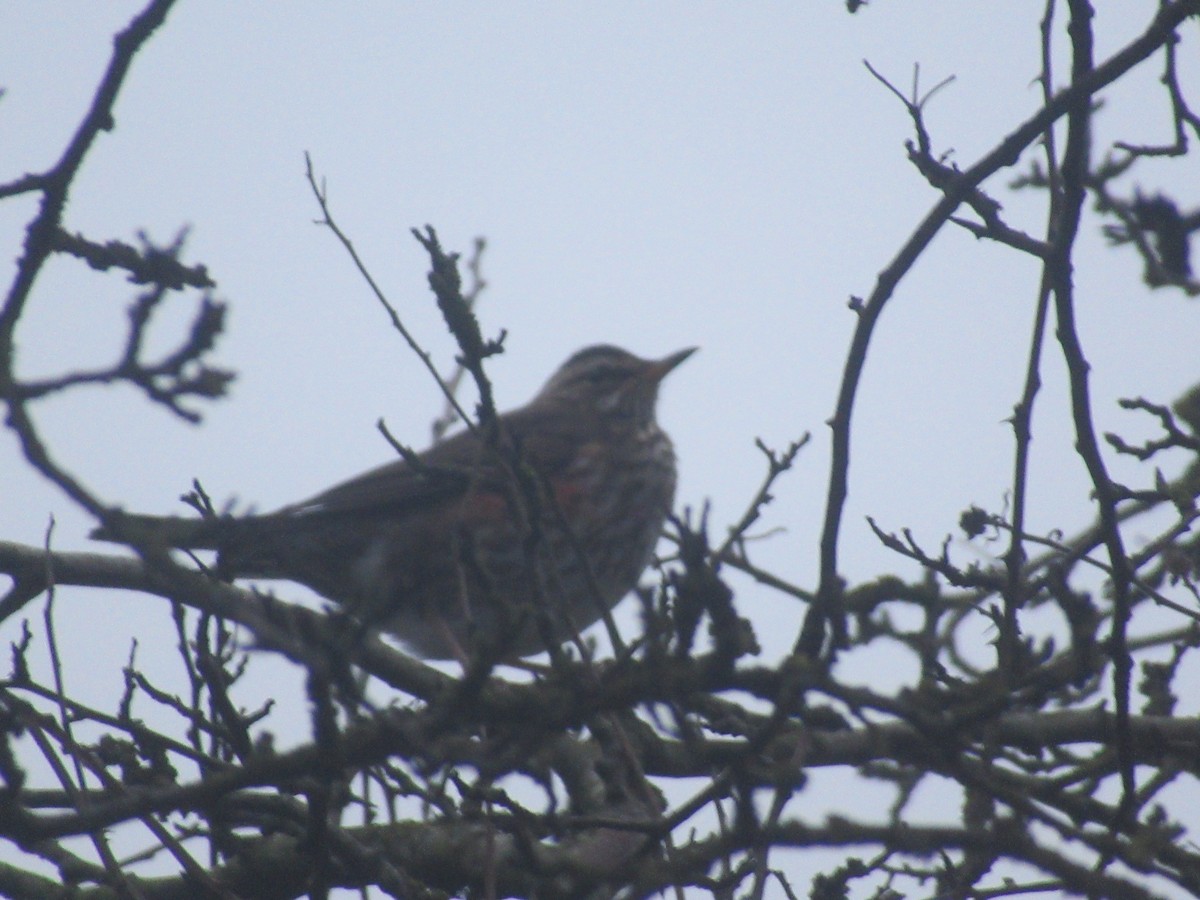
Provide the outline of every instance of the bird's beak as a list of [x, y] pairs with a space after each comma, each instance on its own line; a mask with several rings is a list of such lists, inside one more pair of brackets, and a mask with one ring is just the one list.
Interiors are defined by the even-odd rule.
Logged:
[[689, 347], [661, 359], [649, 363], [644, 373], [643, 377], [646, 382], [657, 385], [674, 369], [700, 348], [696, 347]]

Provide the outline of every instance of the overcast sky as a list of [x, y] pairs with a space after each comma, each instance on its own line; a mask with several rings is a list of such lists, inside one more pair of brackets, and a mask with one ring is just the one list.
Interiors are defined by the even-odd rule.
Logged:
[[[408, 229], [431, 223], [451, 250], [488, 238], [481, 320], [489, 336], [508, 330], [507, 352], [489, 366], [501, 406], [522, 404], [574, 349], [606, 341], [652, 356], [697, 344], [703, 349], [665, 383], [660, 412], [681, 457], [680, 507], [710, 503], [716, 535], [738, 518], [764, 470], [754, 438], [779, 448], [809, 430], [814, 436], [758, 530], [784, 529], [753, 547], [757, 561], [795, 583], [813, 587], [828, 460], [827, 428], [854, 320], [847, 298], [863, 294], [936, 198], [904, 158], [911, 127], [902, 105], [863, 68], [864, 59], [907, 91], [918, 62], [922, 88], [956, 76], [927, 109], [936, 152], [966, 168], [1037, 108], [1039, 1], [878, 3], [851, 17], [840, 2], [593, 4], [244, 3], [183, 2], [136, 60], [116, 108], [116, 129], [99, 139], [72, 193], [64, 224], [96, 241], [131, 240], [141, 228], [162, 244], [189, 227], [186, 260], [206, 264], [231, 312], [216, 360], [240, 373], [230, 398], [206, 409], [203, 426], [188, 426], [124, 388], [79, 391], [35, 406], [35, 416], [57, 458], [107, 501], [145, 512], [182, 511], [175, 499], [198, 477], [213, 496], [267, 509], [299, 499], [391, 456], [373, 424], [382, 416], [399, 439], [421, 447], [442, 404], [428, 374], [402, 342], [330, 233], [312, 224], [318, 210], [303, 176], [306, 150], [326, 182], [333, 211], [409, 327], [447, 369], [454, 350], [425, 286], [427, 261]], [[886, 571], [915, 572], [878, 546], [863, 516], [937, 546], [972, 502], [1001, 512], [1011, 477], [1011, 410], [1020, 392], [1038, 277], [1035, 261], [948, 228], [901, 286], [878, 327], [857, 406], [841, 571], [854, 582]], [[0, 17], [0, 182], [50, 166], [77, 125], [109, 57], [112, 38], [142, 3], [10, 4]], [[1169, 292], [1148, 293], [1132, 251], [1106, 252], [1093, 217], [1080, 238], [1078, 302], [1099, 427], [1139, 437], [1146, 423], [1114, 406], [1115, 397], [1140, 395], [1168, 403], [1196, 379], [1196, 306]], [[109, 363], [119, 354], [132, 286], [62, 258], [44, 270], [19, 335], [19, 371], [30, 378]], [[1064, 422], [1063, 365], [1051, 356], [1035, 422], [1030, 529], [1072, 531], [1089, 521], [1088, 485]], [[85, 548], [89, 522], [22, 462], [9, 433], [0, 433], [0, 538], [38, 545], [53, 514], [58, 548]], [[78, 591], [59, 604], [99, 659], [123, 660], [133, 634], [152, 655], [161, 604]], [[1154, 61], [1105, 98], [1097, 140], [1168, 141], [1169, 134]], [[802, 609], [733, 579], [770, 656], [790, 648]], [[1096, 22], [1101, 59], [1145, 26], [1155, 3], [1103, 4]], [[1015, 226], [1042, 234], [1042, 197], [1009, 192], [1010, 170], [987, 184]], [[0, 205], [0, 237], [9, 274], [36, 198]], [[165, 348], [177, 341], [197, 298], [179, 297], [155, 334]], [[1181, 181], [1178, 165], [1138, 176], [1149, 190]], [[1115, 473], [1144, 485], [1150, 475], [1116, 460]], [[97, 683], [93, 700], [112, 699], [114, 684]]]

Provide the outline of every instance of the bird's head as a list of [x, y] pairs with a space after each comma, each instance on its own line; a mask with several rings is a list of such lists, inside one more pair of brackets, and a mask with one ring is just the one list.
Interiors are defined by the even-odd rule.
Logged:
[[605, 419], [629, 420], [637, 424], [647, 423], [653, 420], [659, 385], [668, 374], [691, 355], [698, 348], [687, 348], [657, 360], [645, 360], [612, 345], [596, 345], [579, 350], [557, 370], [544, 387], [538, 398], [574, 407]]

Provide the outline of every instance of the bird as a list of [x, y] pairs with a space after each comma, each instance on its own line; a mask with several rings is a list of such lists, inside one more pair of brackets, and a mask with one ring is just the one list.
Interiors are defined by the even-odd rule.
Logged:
[[594, 345], [577, 351], [560, 366], [528, 404], [498, 416], [492, 439], [480, 425], [457, 432], [418, 454], [408, 454], [271, 514], [190, 518], [117, 514], [91, 535], [99, 540], [148, 539], [181, 550], [217, 550], [216, 572], [226, 579], [280, 579], [299, 583], [341, 606], [366, 627], [390, 632], [413, 654], [431, 660], [467, 660], [473, 648], [486, 648], [504, 660], [531, 656], [568, 641], [608, 613], [633, 588], [648, 565], [673, 505], [678, 474], [673, 443], [657, 423], [656, 408], [661, 381], [698, 349], [692, 346], [659, 359], [644, 359], [613, 345]]

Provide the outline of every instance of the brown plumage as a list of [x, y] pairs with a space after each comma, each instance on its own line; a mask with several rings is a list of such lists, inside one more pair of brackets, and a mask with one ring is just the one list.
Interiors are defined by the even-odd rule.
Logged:
[[[173, 547], [218, 550], [218, 571], [232, 578], [292, 579], [345, 606], [368, 625], [381, 627], [399, 636], [414, 652], [429, 658], [461, 657], [479, 640], [509, 658], [537, 653], [546, 648], [530, 604], [541, 601], [556, 641], [561, 642], [594, 622], [631, 590], [649, 561], [674, 497], [676, 474], [673, 447], [654, 419], [659, 382], [694, 351], [692, 347], [657, 361], [646, 361], [613, 346], [594, 346], [573, 354], [529, 404], [501, 416], [500, 443], [491, 447], [473, 431], [460, 432], [420, 454], [418, 466], [396, 460], [270, 515], [199, 520], [124, 515], [125, 535], [145, 535]], [[528, 477], [522, 487], [512, 473], [514, 461]], [[93, 536], [112, 540], [114, 532], [100, 528]]]

